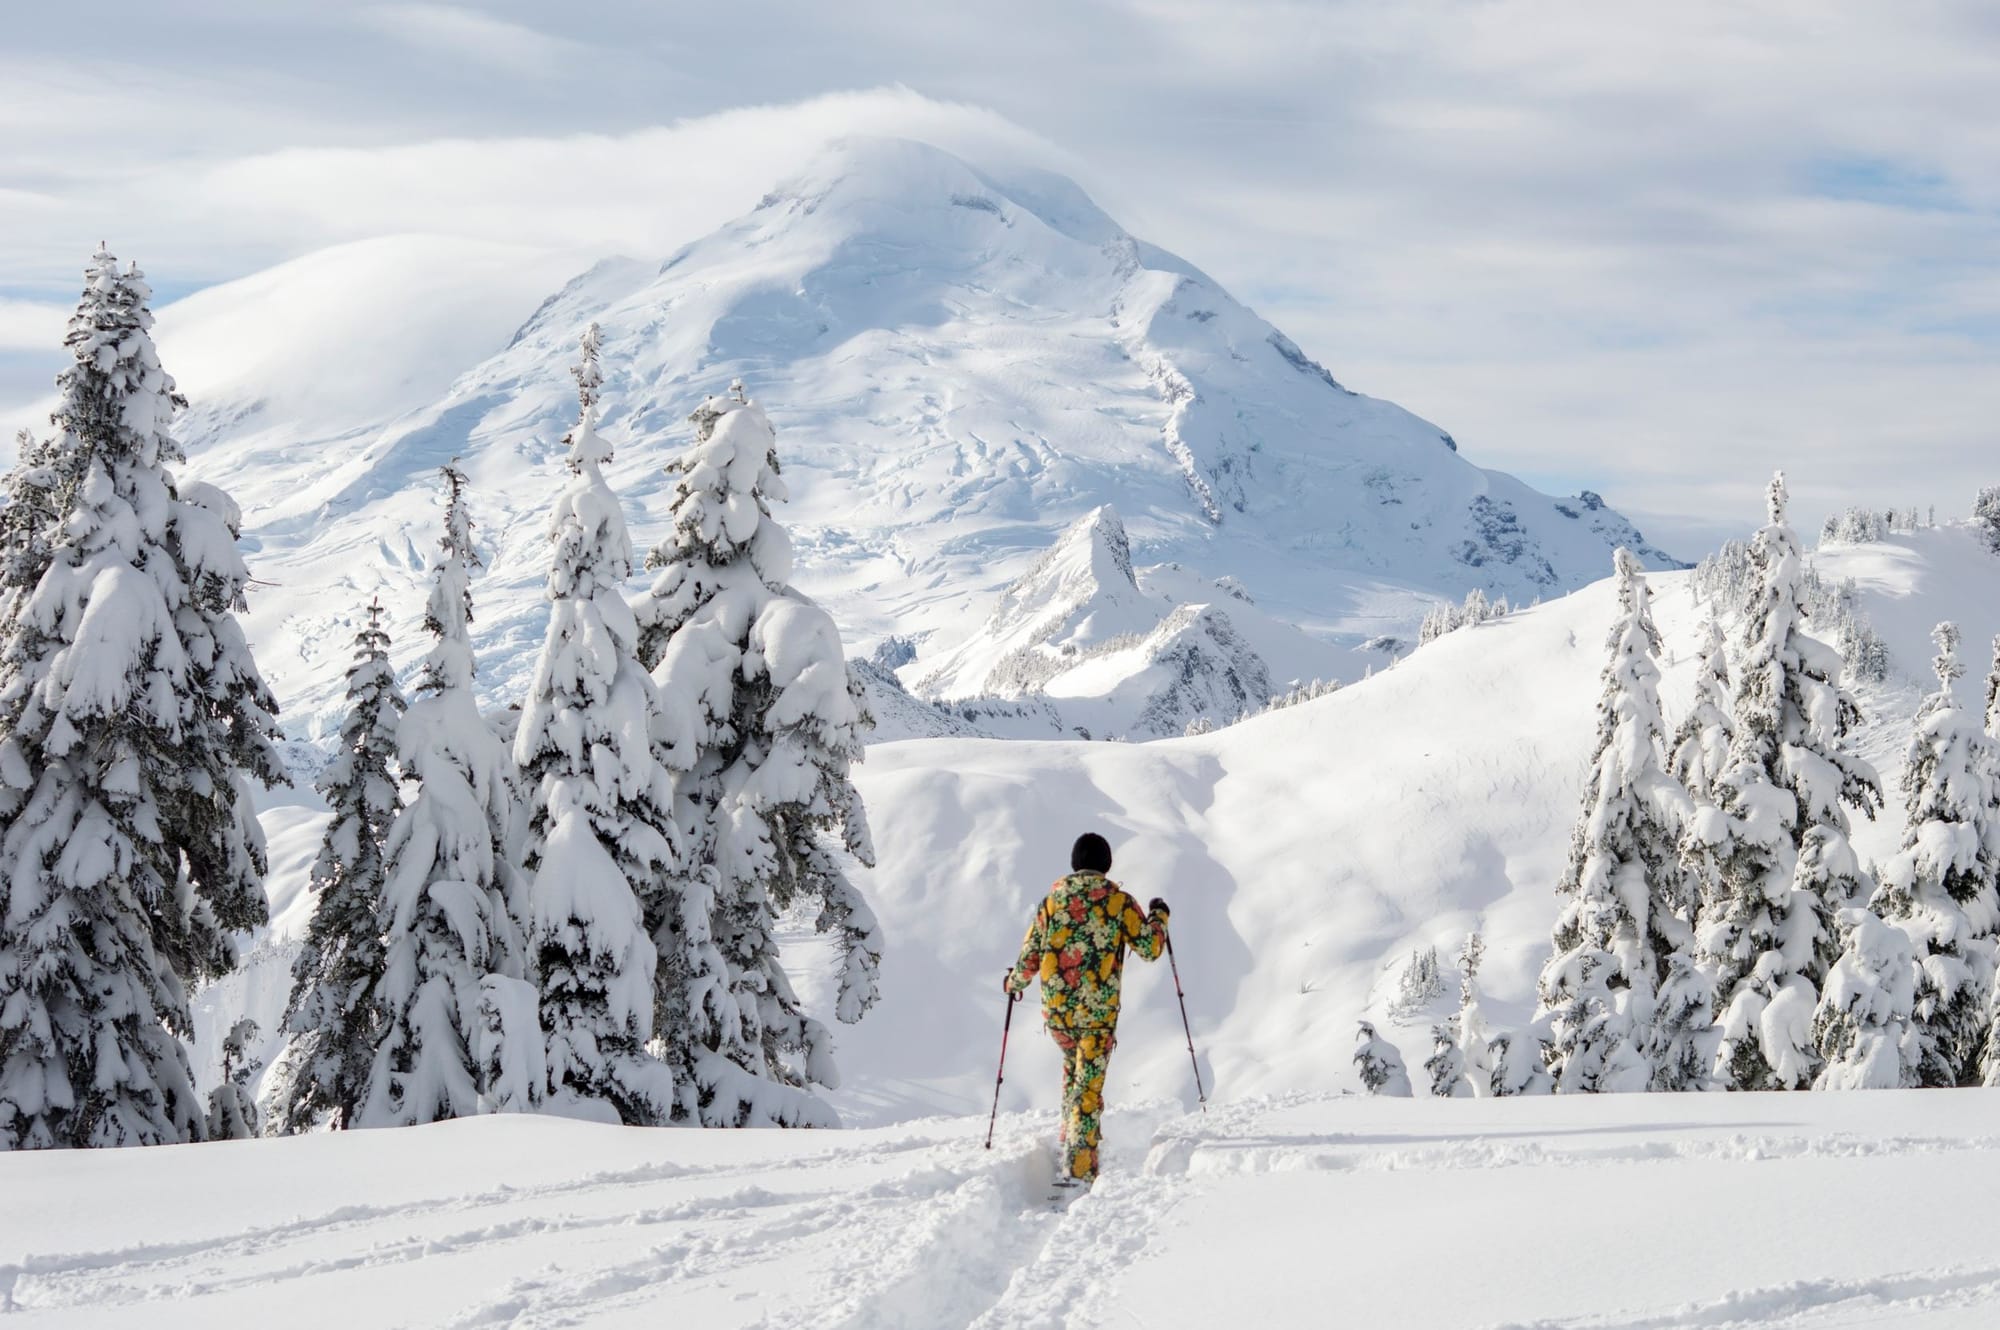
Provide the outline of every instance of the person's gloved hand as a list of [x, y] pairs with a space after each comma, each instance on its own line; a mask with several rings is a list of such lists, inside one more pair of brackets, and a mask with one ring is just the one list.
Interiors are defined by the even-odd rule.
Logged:
[[1170, 908], [1163, 898], [1155, 896], [1148, 904], [1149, 914], [1154, 912], [1171, 915]]
[[1022, 993], [1014, 989], [1011, 983], [1012, 971], [1003, 973], [1003, 990], [1008, 996], [1010, 1000], [1018, 1002], [1022, 998]]

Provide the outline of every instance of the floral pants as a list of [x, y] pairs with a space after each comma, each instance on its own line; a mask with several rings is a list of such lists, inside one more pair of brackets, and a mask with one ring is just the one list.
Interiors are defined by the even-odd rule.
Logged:
[[1090, 1181], [1097, 1176], [1103, 1093], [1110, 1053], [1115, 1045], [1115, 1032], [1108, 1028], [1070, 1031], [1051, 1026], [1048, 1031], [1065, 1056], [1061, 1138], [1067, 1176]]

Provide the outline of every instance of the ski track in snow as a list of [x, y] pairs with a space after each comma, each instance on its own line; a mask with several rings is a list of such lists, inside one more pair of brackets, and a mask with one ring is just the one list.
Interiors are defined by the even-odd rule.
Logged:
[[[0, 1310], [33, 1325], [200, 1325], [283, 1306], [296, 1323], [543, 1328], [653, 1324], [665, 1313], [684, 1323], [812, 1330], [1076, 1330], [1110, 1324], [1195, 1324], [1136, 1310], [1128, 1294], [1193, 1274], [1200, 1285], [1233, 1290], [1246, 1271], [1187, 1259], [1251, 1237], [1214, 1216], [1226, 1192], [1278, 1195], [1287, 1175], [1324, 1199], [1326, 1229], [1274, 1210], [1271, 1222], [1325, 1246], [1327, 1268], [1301, 1272], [1305, 1281], [1337, 1279], [1341, 1247], [1371, 1222], [1340, 1211], [1347, 1190], [1369, 1175], [1418, 1175], [1462, 1173], [1466, 1186], [1531, 1193], [1554, 1176], [1589, 1177], [1607, 1191], [1687, 1186], [1671, 1173], [1628, 1184], [1631, 1170], [1727, 1168], [1742, 1184], [1779, 1198], [1739, 1170], [1795, 1187], [1804, 1175], [1875, 1178], [1926, 1159], [1978, 1187], [2000, 1149], [1975, 1092], [1925, 1092], [1885, 1115], [1870, 1095], [1800, 1105], [1798, 1096], [1698, 1096], [1692, 1103], [1385, 1100], [1302, 1094], [1244, 1100], [1188, 1115], [1166, 1101], [1115, 1110], [1107, 1126], [1104, 1178], [1065, 1208], [1047, 1199], [1055, 1158], [1048, 1114], [1008, 1114], [990, 1151], [982, 1149], [983, 1119], [942, 1120], [793, 1154], [797, 1134], [689, 1134], [689, 1158], [586, 1171], [536, 1184], [463, 1189], [398, 1203], [328, 1205], [299, 1215], [186, 1240], [29, 1255], [0, 1268]], [[1450, 1324], [1517, 1330], [1813, 1330], [1865, 1324], [1985, 1325], [2000, 1307], [2000, 1269], [1961, 1247], [1928, 1268], [1900, 1268], [1910, 1254], [1866, 1265], [1760, 1263], [1740, 1285], [1607, 1286], [1595, 1299], [1570, 1296], [1564, 1317], [1494, 1319], [1493, 1309], [1461, 1304]], [[435, 1136], [441, 1155], [487, 1159], [498, 1140], [464, 1123]], [[339, 1141], [342, 1161], [372, 1161], [372, 1132]], [[192, 1147], [205, 1169], [255, 1157], [221, 1147]], [[352, 1297], [378, 1301], [384, 1314], [340, 1321]], [[1519, 1170], [1519, 1181], [1473, 1182], [1493, 1170]]]
[[[1011, 1122], [990, 1153], [976, 1143], [915, 1140], [824, 1151], [775, 1166], [769, 1161], [709, 1167], [657, 1164], [541, 1186], [508, 1188], [393, 1205], [351, 1205], [209, 1239], [40, 1256], [0, 1267], [0, 1311], [37, 1314], [59, 1324], [65, 1311], [139, 1305], [196, 1307], [211, 1297], [513, 1245], [533, 1265], [537, 1243], [612, 1230], [625, 1239], [642, 1232], [646, 1250], [638, 1256], [576, 1269], [572, 1254], [515, 1278], [447, 1321], [454, 1327], [586, 1325], [642, 1306], [675, 1284], [726, 1277], [828, 1246], [838, 1251], [808, 1295], [773, 1323], [827, 1330], [1073, 1324], [1061, 1319], [1088, 1290], [1052, 1274], [1066, 1264], [1046, 1255], [1058, 1231], [1082, 1234], [1083, 1249], [1136, 1250], [1158, 1199], [1141, 1179], [1118, 1179], [1059, 1213], [1045, 1199], [1055, 1160], [1045, 1132]], [[754, 1183], [663, 1204], [643, 1204], [648, 1190], [697, 1187], [774, 1174], [811, 1181], [856, 1165], [891, 1163], [915, 1155], [913, 1168], [852, 1189], [776, 1191]], [[1143, 1140], [1107, 1152], [1107, 1167], [1135, 1168], [1144, 1154]], [[1039, 1309], [1035, 1320], [1022, 1320], [1017, 1304]], [[598, 1213], [565, 1207], [581, 1202], [597, 1202]], [[939, 1307], [939, 1287], [951, 1288], [948, 1307]]]

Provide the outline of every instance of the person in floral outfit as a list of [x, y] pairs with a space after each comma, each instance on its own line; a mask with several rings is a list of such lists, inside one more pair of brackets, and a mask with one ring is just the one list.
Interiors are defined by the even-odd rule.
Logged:
[[1045, 1026], [1064, 1056], [1062, 1136], [1065, 1177], [1086, 1186], [1096, 1178], [1104, 1084], [1118, 1020], [1123, 961], [1128, 947], [1150, 962], [1165, 951], [1169, 910], [1162, 898], [1153, 898], [1143, 917], [1135, 900], [1106, 877], [1113, 859], [1108, 841], [1092, 832], [1079, 838], [1072, 849], [1072, 873], [1056, 882], [1038, 909], [1027, 932], [1017, 964], [1005, 975], [1005, 988], [1017, 1001], [1031, 982], [1040, 980]]

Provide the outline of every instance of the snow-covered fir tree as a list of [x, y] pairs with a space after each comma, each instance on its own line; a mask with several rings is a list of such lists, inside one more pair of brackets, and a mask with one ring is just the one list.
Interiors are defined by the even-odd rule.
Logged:
[[1547, 1023], [1543, 1020], [1521, 1030], [1505, 1029], [1493, 1035], [1487, 1046], [1488, 1083], [1493, 1097], [1547, 1094], [1553, 1092], [1554, 1083], [1545, 1066], [1548, 1038]]
[[1399, 1052], [1394, 1045], [1381, 1038], [1372, 1022], [1360, 1021], [1358, 1027], [1356, 1048], [1352, 1057], [1360, 1079], [1368, 1094], [1389, 1097], [1411, 1097], [1412, 1089], [1406, 1066]]
[[129, 1145], [199, 1139], [207, 1130], [186, 1053], [189, 987], [235, 966], [234, 933], [265, 922], [264, 845], [250, 806], [246, 779], [282, 782], [273, 703], [235, 620], [249, 578], [235, 543], [241, 514], [214, 486], [178, 483], [167, 467], [183, 457], [168, 428], [181, 399], [154, 350], [144, 277], [99, 249], [65, 339], [74, 361], [59, 377], [54, 436], [36, 458], [57, 473], [45, 559], [9, 560], [10, 575], [23, 581], [0, 643], [0, 865], [5, 865], [7, 909], [0, 913], [0, 1148]]
[[1642, 567], [1623, 547], [1614, 555], [1619, 601], [1599, 703], [1598, 741], [1566, 871], [1557, 888], [1562, 900], [1553, 936], [1553, 953], [1541, 977], [1538, 996], [1550, 1030], [1548, 1067], [1561, 1092], [1634, 1091], [1649, 1088], [1653, 1071], [1639, 1049], [1640, 1031], [1651, 1019], [1667, 958], [1691, 940], [1676, 828], [1688, 805], [1686, 790], [1662, 765], [1663, 723], [1658, 697], [1658, 636]]
[[1487, 1097], [1491, 1092], [1493, 1070], [1490, 1046], [1493, 1034], [1485, 1015], [1477, 975], [1484, 956], [1485, 944], [1480, 934], [1476, 932], [1469, 935], [1458, 957], [1461, 975], [1460, 1003], [1453, 1024], [1453, 1035], [1458, 1051], [1458, 1067], [1468, 1089], [1474, 1097]]
[[817, 929], [835, 935], [842, 960], [835, 1010], [841, 1022], [858, 1021], [875, 999], [881, 940], [875, 917], [841, 864], [840, 849], [867, 865], [874, 861], [865, 815], [849, 769], [861, 759], [865, 716], [832, 617], [790, 585], [793, 549], [769, 504], [785, 498], [771, 423], [737, 384], [729, 400], [707, 402], [694, 414], [695, 444], [675, 466], [672, 529], [646, 560], [658, 575], [638, 607], [642, 652], [678, 726], [664, 733], [663, 753], [677, 772], [677, 817], [687, 839], [686, 868], [659, 927], [661, 1024], [679, 1083], [678, 1117], [713, 1125], [830, 1125], [835, 1117], [808, 1087], [839, 1084], [826, 1029], [801, 1011], [780, 960], [774, 929], [778, 913], [811, 905]]
[[[1985, 684], [1984, 728], [1989, 738], [2000, 744], [2000, 636], [1996, 636], [1992, 645], [1992, 662]], [[1996, 790], [1996, 796], [2000, 796], [2000, 790]]]
[[[1730, 680], [1723, 632], [1718, 617], [1712, 612], [1705, 622], [1693, 705], [1676, 729], [1669, 750], [1668, 768], [1690, 797], [1678, 845], [1682, 899], [1691, 921], [1722, 893], [1715, 841], [1723, 835], [1728, 822], [1716, 806], [1716, 784], [1727, 764], [1736, 727], [1728, 712]], [[1642, 1026], [1640, 1049], [1653, 1070], [1652, 1088], [1660, 1092], [1704, 1089], [1714, 1084], [1714, 1060], [1720, 1037], [1715, 1030], [1715, 975], [1696, 961], [1693, 938], [1664, 957], [1665, 972], [1656, 995], [1653, 1014]]]
[[222, 1047], [221, 1080], [209, 1094], [207, 1110], [207, 1134], [210, 1140], [233, 1140], [250, 1139], [260, 1134], [261, 1122], [254, 1085], [262, 1063], [254, 1056], [253, 1047], [261, 1032], [256, 1020], [244, 1018], [235, 1022], [225, 1036]]
[[1464, 1074], [1463, 1060], [1458, 1041], [1457, 1024], [1456, 1020], [1432, 1026], [1433, 1051], [1423, 1064], [1430, 1077], [1431, 1094], [1440, 1097], [1472, 1097], [1473, 1091]]
[[1845, 747], [1860, 711], [1841, 683], [1840, 655], [1802, 629], [1803, 572], [1798, 541], [1785, 516], [1787, 493], [1781, 473], [1769, 487], [1769, 523], [1757, 533], [1751, 552], [1757, 580], [1743, 612], [1744, 650], [1732, 711], [1735, 728], [1727, 764], [1715, 783], [1716, 809], [1696, 820], [1694, 834], [1714, 864], [1714, 885], [1700, 912], [1696, 957], [1715, 982], [1720, 1032], [1717, 1073], [1724, 1087], [1742, 1089], [1800, 1088], [1811, 1083], [1820, 1063], [1811, 1028], [1822, 981], [1835, 952], [1831, 917], [1862, 894], [1862, 871], [1847, 838], [1849, 807], [1869, 812], [1882, 801], [1873, 769]]
[[[1991, 799], [1987, 811], [1988, 827], [2000, 828], [2000, 636], [1996, 636], [1992, 645], [1992, 664], [1985, 682], [1984, 728], [1988, 761], [1986, 772]], [[1986, 1015], [1987, 1037], [1979, 1058], [1980, 1083], [1988, 1087], [2000, 1087], [2000, 981], [1995, 982]]]
[[1921, 970], [1916, 983], [1915, 1027], [1919, 1042], [1919, 1083], [1928, 1087], [1978, 1084], [1980, 1051], [1985, 1043], [1994, 972], [1993, 937], [2000, 924], [2000, 899], [1995, 886], [1996, 864], [2000, 864], [2000, 833], [1993, 816], [1992, 757], [1983, 727], [1957, 701], [1952, 685], [1965, 674], [1957, 655], [1959, 632], [1949, 621], [1935, 629], [1937, 689], [1917, 712], [1902, 779], [1906, 818], [1902, 849], [1881, 866], [1873, 910], [1909, 935]]
[[1914, 1018], [1920, 969], [1912, 937], [1901, 927], [1884, 921], [1871, 909], [1851, 906], [1837, 913], [1837, 929], [1844, 946], [1829, 970], [1814, 1021], [1814, 1034], [1824, 1062], [1814, 1081], [1814, 1089], [1862, 1089], [1912, 1087], [1920, 1084], [1925, 1057], [1924, 1042]]
[[514, 769], [506, 748], [480, 715], [475, 694], [470, 573], [478, 565], [462, 472], [450, 464], [443, 469], [446, 498], [443, 533], [423, 624], [434, 637], [398, 730], [398, 765], [416, 790], [389, 828], [384, 843], [386, 928], [380, 998], [385, 1026], [373, 1058], [361, 1119], [363, 1126], [412, 1125], [475, 1114], [494, 1107], [482, 1082], [483, 986], [489, 975], [524, 982], [529, 969], [521, 921], [526, 895], [515, 860], [520, 837]]
[[540, 991], [532, 980], [488, 973], [481, 980], [477, 1011], [479, 1023], [472, 1051], [484, 1105], [497, 1112], [537, 1112], [546, 1105], [548, 1093], [547, 1049], [540, 1023]]
[[2000, 486], [1981, 487], [1976, 496], [1972, 516], [1974, 531], [1992, 552], [2000, 553]]
[[6, 632], [48, 566], [61, 501], [54, 443], [49, 439], [39, 439], [24, 428], [17, 436], [15, 465], [0, 482], [5, 501], [0, 503], [0, 632]]
[[1675, 729], [1669, 749], [1668, 770], [1695, 802], [1713, 802], [1715, 784], [1726, 764], [1735, 726], [1729, 716], [1729, 675], [1723, 631], [1719, 622], [1712, 614], [1705, 622], [1702, 632], [1702, 651], [1696, 674], [1696, 693], [1689, 712]]
[[337, 752], [315, 782], [332, 814], [310, 875], [315, 907], [293, 969], [294, 982], [283, 1017], [291, 1042], [279, 1070], [272, 1111], [272, 1126], [281, 1135], [305, 1131], [324, 1123], [340, 1129], [355, 1124], [384, 1022], [380, 989], [385, 967], [383, 936], [386, 927], [384, 843], [399, 804], [398, 776], [394, 768], [399, 720], [406, 706], [388, 657], [390, 642], [378, 600], [355, 637], [355, 658], [347, 673], [346, 709]]
[[1413, 950], [1399, 977], [1397, 994], [1390, 1004], [1390, 1014], [1400, 1020], [1411, 1018], [1428, 1009], [1446, 991], [1437, 948], [1433, 945], [1419, 950]]
[[1637, 1049], [1651, 1071], [1650, 1089], [1661, 1093], [1712, 1089], [1720, 1034], [1715, 1023], [1715, 990], [1712, 976], [1694, 958], [1691, 948], [1679, 948], [1668, 956], [1666, 973], [1654, 997], [1652, 1014], [1638, 1029]]
[[561, 1111], [609, 1113], [628, 1124], [664, 1124], [674, 1110], [674, 1075], [646, 1046], [654, 1036], [657, 953], [647, 920], [666, 915], [667, 879], [677, 865], [672, 782], [654, 752], [654, 732], [662, 722], [656, 690], [635, 655], [639, 629], [620, 587], [632, 569], [632, 550], [618, 500], [601, 475], [612, 451], [595, 430], [601, 381], [598, 328], [592, 324], [584, 336], [577, 376], [581, 418], [566, 440], [572, 481], [556, 502], [551, 528], [553, 560], [547, 586], [552, 612], [516, 737], [514, 756], [523, 776], [530, 818], [526, 863], [534, 873], [531, 944], [539, 978], [550, 1102]]

